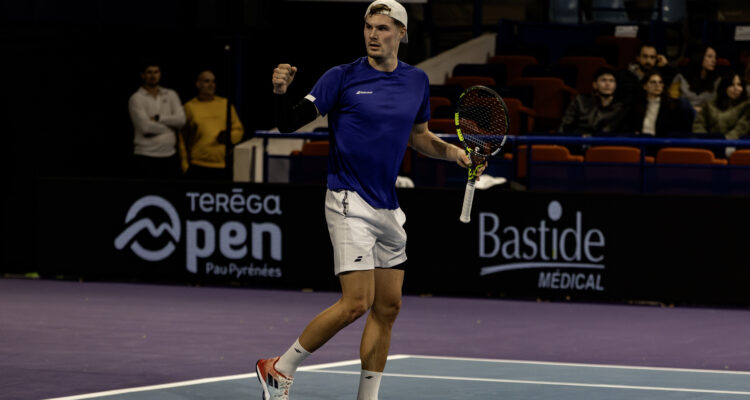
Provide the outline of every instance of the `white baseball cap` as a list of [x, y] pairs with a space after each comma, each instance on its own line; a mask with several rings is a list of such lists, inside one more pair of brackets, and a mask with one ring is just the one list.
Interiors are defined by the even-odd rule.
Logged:
[[[404, 25], [404, 27], [408, 29], [408, 17], [407, 13], [405, 9], [401, 4], [394, 0], [376, 0], [369, 5], [366, 11], [365, 15], [365, 19], [370, 15], [370, 11], [373, 6], [378, 5], [383, 5], [387, 6], [391, 10], [383, 10], [376, 13], [381, 14], [389, 16]], [[408, 43], [408, 32], [401, 41], [403, 43]]]

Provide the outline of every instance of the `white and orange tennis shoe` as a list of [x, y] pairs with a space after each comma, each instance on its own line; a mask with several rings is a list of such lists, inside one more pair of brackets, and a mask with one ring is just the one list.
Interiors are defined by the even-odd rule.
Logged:
[[293, 378], [287, 377], [276, 370], [275, 365], [279, 358], [279, 357], [257, 360], [256, 367], [257, 376], [263, 389], [263, 400], [288, 400], [290, 388], [293, 382]]

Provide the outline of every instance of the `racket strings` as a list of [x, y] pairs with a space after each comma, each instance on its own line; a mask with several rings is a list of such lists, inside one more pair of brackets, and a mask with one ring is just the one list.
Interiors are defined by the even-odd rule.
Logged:
[[501, 100], [495, 94], [481, 88], [468, 91], [461, 99], [457, 107], [459, 126], [466, 146], [478, 155], [488, 156], [501, 146], [508, 129], [508, 120], [506, 108]]

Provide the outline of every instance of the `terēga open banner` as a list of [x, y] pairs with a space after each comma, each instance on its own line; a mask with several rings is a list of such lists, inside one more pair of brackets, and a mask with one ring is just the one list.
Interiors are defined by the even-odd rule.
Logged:
[[[746, 198], [516, 192], [494, 189], [478, 191], [470, 224], [459, 223], [463, 189], [403, 189], [399, 191], [400, 203], [407, 216], [408, 258], [404, 292], [414, 294], [482, 296], [531, 299], [750, 305], [750, 270], [745, 252], [750, 215]], [[176, 283], [232, 285], [254, 287], [327, 290], [338, 290], [338, 281], [333, 275], [331, 246], [326, 227], [323, 206], [325, 188], [314, 186], [138, 181], [42, 179], [39, 183], [37, 262], [41, 277]]]
[[46, 276], [82, 277], [92, 279], [104, 279], [246, 285], [260, 287], [299, 287], [337, 290], [338, 284], [330, 268], [331, 251], [323, 213], [324, 187], [292, 187], [281, 185], [240, 185], [182, 182], [128, 181], [44, 180], [40, 182], [39, 257], [39, 272]]

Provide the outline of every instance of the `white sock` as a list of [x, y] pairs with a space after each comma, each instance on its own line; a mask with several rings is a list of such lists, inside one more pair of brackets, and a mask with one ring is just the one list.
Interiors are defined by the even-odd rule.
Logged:
[[275, 365], [275, 369], [279, 372], [288, 377], [292, 377], [296, 371], [298, 367], [311, 353], [305, 350], [300, 344], [298, 338], [293, 345], [282, 355]]
[[377, 400], [380, 383], [382, 376], [382, 372], [374, 372], [365, 370], [361, 370], [361, 373], [357, 400]]

